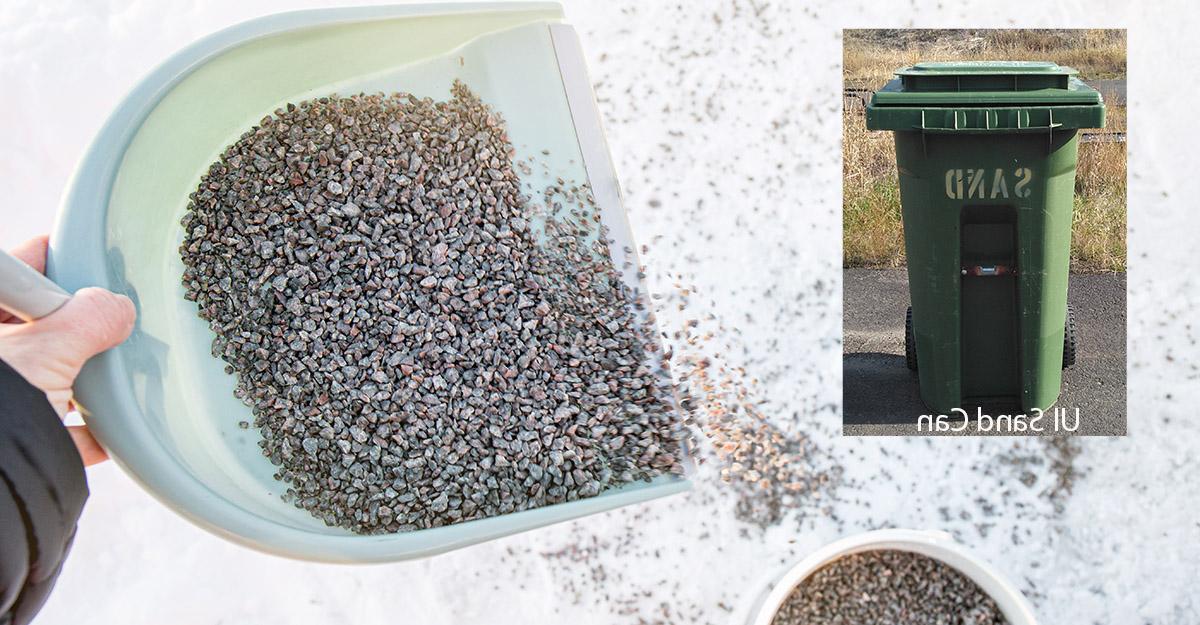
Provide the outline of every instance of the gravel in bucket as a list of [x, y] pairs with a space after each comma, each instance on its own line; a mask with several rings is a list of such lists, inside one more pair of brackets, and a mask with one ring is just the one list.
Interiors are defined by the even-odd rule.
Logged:
[[840, 557], [809, 576], [794, 589], [772, 620], [772, 625], [1005, 625], [1007, 621], [994, 601], [966, 576], [940, 561], [917, 553], [895, 550], [874, 550]]

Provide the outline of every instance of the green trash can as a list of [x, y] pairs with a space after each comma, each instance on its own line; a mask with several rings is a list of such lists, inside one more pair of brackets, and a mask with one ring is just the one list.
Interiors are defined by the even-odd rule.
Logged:
[[909, 366], [917, 369], [922, 397], [929, 408], [945, 415], [955, 408], [1019, 405], [1022, 410], [1049, 409], [1059, 397], [1062, 368], [1074, 360], [1073, 323], [1068, 314], [1067, 297], [1074, 186], [1079, 129], [1103, 127], [1106, 111], [1100, 94], [1079, 80], [1074, 69], [1046, 62], [955, 62], [922, 63], [897, 71], [896, 78], [875, 93], [865, 112], [868, 130], [894, 130], [911, 301], [907, 345]]

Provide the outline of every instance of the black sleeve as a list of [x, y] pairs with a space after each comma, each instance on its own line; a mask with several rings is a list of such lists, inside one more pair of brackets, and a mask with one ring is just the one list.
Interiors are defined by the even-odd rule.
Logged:
[[0, 625], [23, 625], [29, 622], [44, 603], [60, 571], [73, 539], [77, 522], [88, 493], [84, 466], [67, 430], [41, 391], [34, 387], [4, 362], [0, 360]]

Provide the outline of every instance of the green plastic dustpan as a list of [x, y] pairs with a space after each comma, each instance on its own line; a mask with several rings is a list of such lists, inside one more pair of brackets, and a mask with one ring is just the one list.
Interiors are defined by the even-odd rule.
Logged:
[[74, 392], [96, 437], [123, 468], [159, 500], [201, 526], [231, 540], [271, 553], [304, 559], [345, 562], [392, 561], [419, 557], [686, 490], [687, 479], [669, 476], [608, 491], [597, 497], [439, 528], [379, 536], [361, 536], [327, 525], [280, 499], [286, 485], [273, 479], [275, 469], [259, 450], [257, 430], [241, 430], [239, 421], [254, 422], [249, 408], [233, 397], [234, 380], [210, 353], [212, 333], [183, 295], [180, 221], [188, 199], [208, 165], [246, 129], [283, 104], [335, 93], [402, 91], [447, 100], [452, 82], [459, 78], [505, 118], [518, 159], [542, 163], [522, 180], [533, 191], [559, 178], [589, 183], [613, 238], [612, 253], [618, 267], [631, 260], [626, 280], [638, 287], [632, 241], [577, 38], [556, 3], [513, 4], [416, 5], [308, 11], [273, 15], [219, 32], [177, 53], [137, 86], [116, 109], [84, 157], [67, 191], [52, 240], [47, 276], [69, 291], [95, 284], [132, 297], [140, 317], [131, 339], [87, 363]]

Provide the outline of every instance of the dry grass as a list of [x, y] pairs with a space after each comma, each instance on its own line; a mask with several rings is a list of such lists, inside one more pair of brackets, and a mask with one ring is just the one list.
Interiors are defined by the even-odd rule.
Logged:
[[849, 266], [893, 267], [904, 265], [904, 244], [902, 235], [900, 199], [893, 138], [891, 133], [867, 131], [862, 112], [844, 111], [843, 118], [843, 237], [844, 265]]
[[895, 69], [921, 61], [972, 60], [1044, 60], [1074, 67], [1084, 79], [1123, 78], [1126, 74], [1126, 38], [1124, 30], [1047, 30], [1031, 29], [1009, 30], [941, 30], [905, 29], [901, 30], [845, 30], [843, 45], [844, 79], [847, 86], [876, 88], [891, 78]]
[[1078, 272], [1123, 272], [1126, 268], [1126, 225], [1127, 214], [1126, 143], [1087, 143], [1080, 145], [1077, 171], [1072, 234], [1072, 270]]
[[[847, 86], [868, 84], [876, 88], [890, 78], [893, 70], [920, 60], [947, 59], [1026, 59], [1049, 60], [1079, 68], [1085, 79], [1097, 77], [1124, 78], [1124, 31], [846, 31], [845, 74]], [[895, 267], [904, 265], [903, 235], [892, 132], [867, 132], [861, 109], [843, 112], [843, 233], [844, 265], [850, 267]], [[1072, 243], [1072, 270], [1078, 272], [1124, 272], [1126, 265], [1126, 158], [1125, 143], [1080, 143]], [[1125, 107], [1109, 105], [1106, 131], [1125, 131]], [[1070, 49], [1056, 49], [1069, 43]]]

